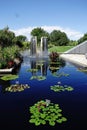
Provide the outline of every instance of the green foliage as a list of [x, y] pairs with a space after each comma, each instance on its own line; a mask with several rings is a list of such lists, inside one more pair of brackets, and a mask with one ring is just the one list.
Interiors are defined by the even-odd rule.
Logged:
[[30, 47], [30, 42], [28, 41], [24, 41], [26, 42], [22, 42], [23, 47], [24, 51], [25, 49], [29, 49]]
[[54, 46], [47, 51], [51, 52], [55, 52], [53, 51], [60, 53], [62, 53], [69, 50], [70, 49], [74, 47], [75, 46]]
[[19, 50], [21, 50], [16, 46], [15, 45], [13, 46], [5, 47], [1, 49], [0, 54], [0, 68], [3, 68], [8, 67], [8, 63], [9, 61], [13, 61], [15, 57], [19, 54]]
[[37, 72], [39, 70], [34, 68], [33, 69], [29, 69], [26, 71], [31, 72]]
[[9, 75], [5, 75], [1, 77], [1, 79], [6, 81], [11, 80], [18, 78], [18, 75], [7, 74]]
[[87, 40], [87, 33], [85, 33], [83, 37], [82, 37], [78, 40], [78, 44], [79, 44]]
[[3, 60], [0, 60], [0, 69], [3, 69], [7, 67], [7, 61]]
[[52, 73], [54, 75], [59, 76], [57, 74], [57, 70], [61, 69], [60, 68], [65, 66], [65, 61], [59, 58], [58, 59], [54, 60], [56, 59], [51, 60], [49, 64], [49, 69]]
[[18, 35], [20, 36], [17, 36], [17, 40], [23, 42], [27, 41], [27, 40], [26, 36], [22, 35]]
[[76, 41], [70, 40], [68, 46], [74, 46], [78, 45], [78, 42]]
[[20, 47], [22, 46], [22, 42], [28, 41], [27, 40], [26, 36], [21, 35], [17, 36], [16, 37], [14, 32], [13, 34], [13, 32], [9, 30], [9, 27], [7, 27], [1, 30], [0, 31], [0, 45], [3, 47], [11, 46], [16, 44], [17, 45]]
[[56, 85], [50, 86], [51, 90], [53, 90], [55, 92], [59, 92], [67, 90], [68, 91], [72, 91], [74, 89], [70, 86], [64, 85], [64, 86], [57, 84], [59, 85]]
[[35, 79], [39, 81], [45, 80], [47, 78], [44, 76], [33, 76], [29, 79], [31, 80]]
[[41, 37], [46, 36], [48, 39], [49, 37], [48, 31], [47, 33], [44, 29], [37, 27], [38, 28], [34, 28], [31, 32], [32, 37], [33, 36], [37, 36], [37, 41], [40, 42], [41, 38]]
[[23, 42], [26, 42], [27, 40], [26, 36], [20, 35], [18, 36], [17, 36], [13, 39], [13, 43], [19, 46], [19, 47], [23, 47]]
[[87, 72], [87, 68], [78, 68], [77, 71], [83, 72]]
[[16, 46], [9, 46], [11, 47], [7, 47], [3, 48], [3, 58], [7, 60], [8, 59], [14, 59], [19, 52], [19, 48]]
[[63, 118], [61, 111], [62, 113], [62, 109], [60, 109], [59, 104], [56, 104], [49, 102], [49, 105], [47, 101], [42, 100], [40, 101], [39, 101], [29, 108], [30, 113], [32, 114], [30, 119], [29, 120], [30, 123], [33, 123], [37, 126], [41, 125], [39, 124], [45, 125], [46, 123], [46, 122], [50, 124], [48, 125], [55, 126], [56, 123], [61, 123], [67, 121], [67, 120], [64, 116]]
[[65, 33], [58, 30], [53, 30], [50, 34], [50, 42], [55, 43], [53, 44], [59, 46], [66, 45], [69, 43], [69, 40], [66, 34]]
[[7, 27], [2, 30], [0, 30], [0, 45], [3, 47], [7, 46], [12, 45], [12, 41], [15, 37], [15, 35], [11, 30], [10, 32], [8, 27]]
[[55, 72], [54, 71], [53, 76], [58, 77], [62, 77], [62, 76], [66, 77], [70, 75], [69, 74], [62, 72], [58, 73]]

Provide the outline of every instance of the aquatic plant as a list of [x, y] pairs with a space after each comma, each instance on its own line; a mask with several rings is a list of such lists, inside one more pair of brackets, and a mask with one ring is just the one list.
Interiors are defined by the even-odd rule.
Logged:
[[49, 59], [50, 57], [51, 61], [53, 61], [53, 62], [58, 60], [59, 56], [60, 55], [56, 52], [51, 52], [49, 55]]
[[69, 75], [69, 74], [62, 72], [59, 73], [55, 72], [51, 75], [58, 77], [63, 77], [61, 76], [68, 77]]
[[36, 62], [36, 66], [43, 66], [43, 63], [38, 62], [37, 64]]
[[39, 81], [44, 80], [47, 78], [44, 76], [33, 76], [29, 79], [31, 80], [35, 79]]
[[50, 102], [50, 100], [48, 101], [47, 99], [46, 101], [42, 100], [40, 101], [39, 101], [29, 108], [29, 112], [32, 114], [29, 120], [30, 123], [33, 123], [37, 126], [41, 124], [44, 125], [47, 123], [49, 123], [49, 125], [54, 126], [55, 126], [56, 123], [61, 123], [67, 121], [67, 118], [63, 117], [61, 111], [62, 113], [62, 109], [60, 109], [59, 104], [55, 104]]
[[61, 67], [49, 66], [49, 68], [51, 71], [55, 70], [59, 70], [60, 68]]
[[5, 89], [5, 91], [14, 92], [19, 92], [24, 90], [28, 88], [29, 88], [31, 87], [27, 85], [29, 84], [14, 84], [10, 86]]
[[74, 89], [70, 86], [66, 85], [63, 86], [58, 84], [56, 85], [50, 86], [51, 90], [56, 91], [54, 92], [59, 92], [67, 90], [68, 91], [72, 91]]
[[77, 71], [83, 72], [87, 72], [87, 68], [78, 68]]
[[31, 69], [26, 70], [29, 72], [37, 72], [39, 70], [35, 68]]
[[49, 60], [49, 63], [52, 64], [58, 64], [56, 65], [60, 64], [60, 62], [52, 61]]
[[8, 80], [12, 80], [18, 78], [18, 75], [17, 75], [7, 74], [9, 75], [5, 75], [1, 77], [1, 79], [7, 81]]
[[65, 61], [64, 61], [59, 58], [56, 60], [51, 60], [49, 63], [49, 70], [53, 73], [57, 72], [60, 68], [65, 66]]

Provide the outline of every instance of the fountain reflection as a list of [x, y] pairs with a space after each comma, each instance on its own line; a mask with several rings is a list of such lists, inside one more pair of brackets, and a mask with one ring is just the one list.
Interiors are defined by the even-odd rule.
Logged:
[[58, 61], [50, 61], [49, 67], [49, 71], [50, 69], [51, 73], [54, 73], [58, 71], [59, 69], [60, 71], [60, 68], [64, 67], [66, 65], [64, 60], [60, 59], [56, 60]]
[[41, 59], [30, 59], [30, 62], [31, 66], [30, 70], [32, 74], [32, 76], [46, 76], [47, 74], [48, 63], [48, 59], [44, 58], [46, 59], [43, 58]]

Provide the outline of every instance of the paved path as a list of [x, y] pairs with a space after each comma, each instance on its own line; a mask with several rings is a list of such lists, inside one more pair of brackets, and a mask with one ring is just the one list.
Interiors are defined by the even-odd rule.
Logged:
[[84, 67], [87, 67], [87, 60], [85, 56], [86, 55], [79, 54], [61, 54], [60, 57], [61, 58], [65, 60], [69, 61], [78, 65], [80, 65]]

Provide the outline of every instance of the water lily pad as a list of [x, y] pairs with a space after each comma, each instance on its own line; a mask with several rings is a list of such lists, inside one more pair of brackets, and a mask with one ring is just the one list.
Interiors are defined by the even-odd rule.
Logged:
[[37, 69], [33, 68], [35, 69], [28, 69], [27, 72], [37, 72], [39, 70]]
[[30, 113], [32, 114], [29, 120], [30, 123], [33, 123], [37, 126], [41, 124], [44, 125], [47, 123], [49, 123], [49, 125], [54, 126], [55, 126], [56, 123], [62, 123], [63, 121], [67, 121], [67, 120], [64, 116], [63, 118], [61, 111], [62, 113], [62, 111], [59, 106], [59, 104], [55, 104], [50, 102], [48, 106], [46, 103], [46, 101], [42, 100], [40, 101], [39, 101], [29, 108]]
[[10, 86], [5, 89], [5, 91], [14, 92], [18, 92], [23, 91], [28, 88], [29, 88], [31, 87], [26, 84], [25, 85], [23, 84], [14, 84]]
[[10, 74], [6, 75], [0, 78], [3, 80], [7, 81], [8, 80], [12, 80], [18, 78], [18, 75], [15, 75]]
[[87, 68], [81, 68], [77, 69], [77, 71], [83, 72], [87, 72]]
[[69, 75], [69, 74], [62, 72], [60, 73], [54, 72], [52, 75], [56, 77], [63, 77], [61, 76], [68, 77]]
[[33, 76], [29, 79], [31, 80], [35, 79], [39, 81], [44, 80], [47, 78], [44, 76]]
[[50, 86], [51, 90], [53, 90], [55, 92], [59, 92], [67, 90], [68, 91], [72, 91], [73, 89], [73, 87], [65, 85], [64, 86], [57, 84], [59, 85], [56, 85]]

